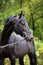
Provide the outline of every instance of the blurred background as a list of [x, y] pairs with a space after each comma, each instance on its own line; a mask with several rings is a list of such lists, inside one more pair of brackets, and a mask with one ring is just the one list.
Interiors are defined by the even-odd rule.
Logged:
[[[21, 10], [25, 12], [25, 17], [28, 24], [30, 28], [33, 32], [35, 45], [36, 52], [37, 58], [37, 65], [43, 65], [43, 0], [0, 0], [0, 36], [3, 29], [5, 21], [7, 18], [7, 17], [20, 14]], [[24, 58], [24, 64], [26, 65], [30, 65], [29, 59], [27, 54]], [[5, 59], [5, 63], [4, 61], [5, 65], [10, 65], [10, 63], [9, 59]], [[19, 62], [17, 58], [16, 63], [16, 65], [19, 65]]]

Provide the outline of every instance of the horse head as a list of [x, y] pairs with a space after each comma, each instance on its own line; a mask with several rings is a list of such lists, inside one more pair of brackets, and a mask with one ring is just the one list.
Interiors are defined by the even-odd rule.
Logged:
[[12, 16], [8, 17], [5, 23], [5, 24], [4, 28], [2, 32], [1, 39], [2, 43], [1, 44], [5, 42], [2, 42], [6, 39], [7, 40], [6, 43], [8, 41], [9, 37], [14, 30], [17, 34], [19, 34], [29, 40], [33, 38], [33, 36], [32, 32], [31, 32], [27, 22], [26, 21], [24, 17], [24, 13], [22, 11], [20, 14], [16, 16]]
[[29, 27], [27, 22], [26, 21], [24, 17], [24, 13], [22, 11], [19, 15], [14, 18], [13, 17], [12, 25], [13, 23], [13, 28], [16, 33], [19, 34], [27, 39], [32, 39], [33, 37], [33, 35]]
[[27, 22], [26, 21], [24, 17], [24, 13], [22, 11], [19, 15], [10, 17], [9, 19], [10, 20], [6, 22], [5, 26], [6, 26], [10, 27], [8, 29], [10, 28], [18, 34], [19, 34], [24, 37], [30, 39], [34, 38], [33, 37], [33, 36], [32, 32], [31, 32]]

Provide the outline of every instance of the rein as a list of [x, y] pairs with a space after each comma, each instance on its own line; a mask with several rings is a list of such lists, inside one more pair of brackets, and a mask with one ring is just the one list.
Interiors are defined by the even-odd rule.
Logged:
[[0, 49], [5, 48], [9, 46], [11, 46], [15, 45], [24, 40], [26, 39], [24, 38], [22, 39], [17, 42], [11, 44], [7, 44], [2, 46], [0, 46]]

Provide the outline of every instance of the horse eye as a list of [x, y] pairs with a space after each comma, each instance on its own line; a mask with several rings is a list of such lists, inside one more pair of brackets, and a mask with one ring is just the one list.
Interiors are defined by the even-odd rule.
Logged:
[[25, 25], [25, 21], [23, 20], [22, 20], [19, 22], [23, 25]]

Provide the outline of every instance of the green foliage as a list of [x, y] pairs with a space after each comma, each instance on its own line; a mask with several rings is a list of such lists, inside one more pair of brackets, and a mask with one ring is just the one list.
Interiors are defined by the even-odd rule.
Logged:
[[[31, 29], [32, 29], [32, 24], [34, 20], [34, 25], [35, 25], [35, 31], [34, 31], [34, 35], [36, 38], [35, 38], [35, 48], [36, 48], [36, 54], [37, 54], [38, 63], [39, 65], [43, 65], [43, 60], [42, 59], [43, 59], [43, 44], [42, 41], [43, 41], [43, 0], [23, 0], [23, 3], [22, 3], [22, 8], [20, 8], [20, 0], [0, 0], [0, 35], [3, 29], [5, 21], [7, 19], [7, 17], [12, 16], [12, 15], [16, 15], [19, 14], [21, 11], [22, 10], [25, 11], [25, 18], [26, 18], [26, 20], [28, 23]], [[24, 61], [26, 65], [30, 65], [27, 63], [27, 60], [29, 63], [27, 56], [24, 58]], [[32, 16], [31, 13], [32, 13]], [[41, 39], [39, 40], [39, 39]], [[40, 41], [40, 40], [42, 40]], [[9, 65], [7, 64], [7, 65]], [[7, 63], [7, 62], [6, 63]]]
[[41, 41], [37, 38], [35, 38], [35, 45], [37, 58], [37, 64], [39, 65], [43, 65], [43, 42]]

